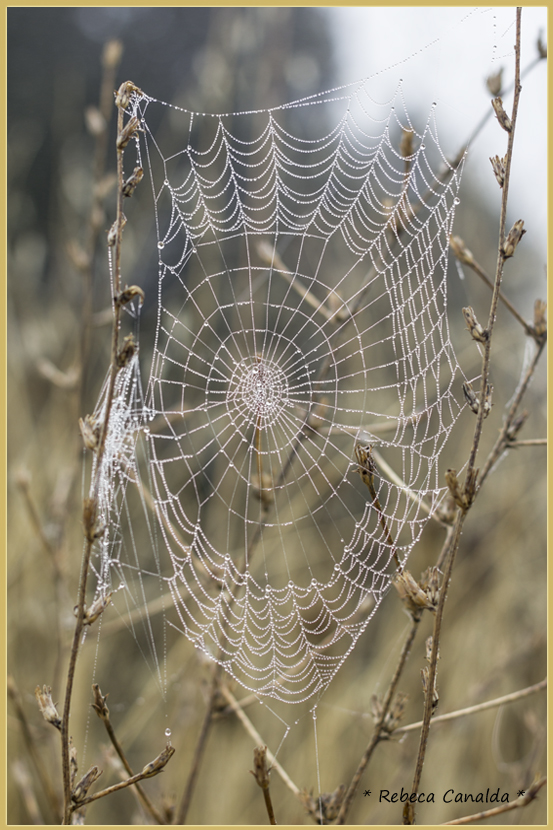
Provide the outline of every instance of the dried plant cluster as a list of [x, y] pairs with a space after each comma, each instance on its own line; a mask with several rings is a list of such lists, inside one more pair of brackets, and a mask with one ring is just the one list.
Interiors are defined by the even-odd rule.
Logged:
[[[450, 238], [451, 254], [480, 280], [467, 289], [471, 305], [450, 303], [450, 315], [456, 315], [472, 382], [463, 383], [465, 431], [444, 478], [450, 494], [434, 514], [406, 570], [402, 567], [375, 488], [379, 460], [373, 447], [358, 443], [355, 452], [359, 475], [398, 566], [382, 621], [351, 657], [319, 706], [315, 731], [312, 717], [301, 717], [277, 752], [279, 730], [259, 716], [256, 695], [247, 695], [216, 666], [201, 659], [187, 642], [168, 639], [167, 702], [160, 706], [150, 674], [133, 654], [135, 642], [111, 615], [112, 592], [91, 602], [90, 581], [94, 547], [106, 532], [99, 518], [98, 492], [117, 379], [137, 353], [135, 336], [125, 332], [125, 306], [141, 307], [149, 298], [124, 267], [123, 239], [139, 216], [133, 209], [144, 173], [141, 167], [125, 168], [125, 153], [141, 126], [126, 110], [138, 88], [131, 82], [115, 83], [123, 46], [112, 40], [104, 50], [100, 105], [86, 114], [96, 145], [86, 243], [71, 242], [66, 250], [83, 284], [77, 358], [64, 373], [43, 356], [37, 368], [59, 402], [45, 409], [54, 435], [64, 415], [68, 477], [59, 479], [54, 499], [48, 500], [59, 444], [41, 448], [50, 458], [50, 478], [40, 481], [19, 468], [14, 477], [18, 523], [24, 526], [19, 542], [35, 549], [52, 582], [47, 612], [38, 612], [40, 583], [29, 585], [14, 565], [13, 575], [34, 592], [33, 609], [22, 636], [36, 639], [49, 661], [48, 684], [21, 668], [13, 638], [9, 684], [12, 781], [18, 794], [10, 810], [19, 823], [247, 823], [475, 823], [499, 815], [501, 821], [543, 821], [544, 705], [544, 598], [539, 587], [544, 561], [544, 533], [531, 530], [544, 525], [543, 474], [544, 437], [539, 374], [547, 340], [546, 305], [536, 297], [533, 320], [527, 321], [505, 288], [526, 277], [517, 271], [518, 246], [533, 224], [530, 217], [506, 224], [520, 95], [521, 13], [517, 10], [514, 97], [509, 110], [500, 72], [487, 80], [498, 125], [497, 154], [489, 160], [500, 192], [499, 233], [493, 257], [480, 240], [474, 255], [460, 236]], [[87, 385], [94, 367], [105, 359], [96, 325], [107, 318], [94, 312], [92, 285], [107, 202], [115, 190], [115, 218], [106, 234], [112, 263], [110, 368], [101, 419], [86, 412]], [[477, 814], [458, 804], [456, 813], [432, 811], [418, 799], [421, 792], [496, 790], [499, 774], [510, 799]], [[377, 802], [380, 788], [404, 790], [412, 797], [392, 806]], [[518, 384], [506, 368], [518, 356], [510, 347], [514, 343], [528, 354]], [[91, 485], [80, 507], [77, 484], [83, 451]], [[259, 468], [259, 501], [268, 512], [270, 494]], [[117, 124], [113, 143], [108, 142], [114, 90]], [[411, 154], [412, 136], [405, 132], [398, 151], [404, 156]], [[163, 706], [171, 730], [158, 729]], [[92, 762], [80, 769], [84, 742]], [[496, 262], [491, 276], [478, 258]], [[546, 46], [539, 40], [538, 60], [546, 59]], [[106, 173], [115, 154], [116, 176]], [[319, 763], [325, 774], [319, 793]], [[84, 555], [75, 566], [79, 543]]]

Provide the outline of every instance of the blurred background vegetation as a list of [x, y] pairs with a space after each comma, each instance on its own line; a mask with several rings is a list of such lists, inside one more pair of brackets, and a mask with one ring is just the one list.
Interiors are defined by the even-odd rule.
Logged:
[[[95, 114], [100, 94], [104, 43], [117, 36], [125, 47], [113, 88], [128, 78], [158, 98], [205, 112], [264, 108], [331, 87], [335, 82], [332, 40], [324, 10], [313, 8], [12, 8], [8, 10], [8, 668], [15, 700], [8, 713], [8, 824], [60, 822], [43, 788], [45, 775], [61, 799], [59, 735], [41, 719], [34, 697], [35, 685], [49, 684], [61, 708], [82, 547], [83, 450], [77, 420], [93, 410], [110, 360], [110, 298], [105, 237], [114, 217], [114, 182], [104, 178], [105, 194], [94, 193]], [[546, 454], [543, 445], [510, 450], [489, 479], [467, 521], [447, 603], [439, 669], [440, 712], [451, 711], [533, 685], [546, 675]], [[139, 770], [162, 750], [168, 723], [177, 753], [163, 774], [145, 785], [155, 802], [168, 808], [181, 797], [205, 708], [210, 669], [183, 637], [168, 646], [168, 700], [162, 701], [154, 678], [129, 630], [110, 623], [108, 610], [101, 638], [90, 632], [80, 655], [71, 726], [82, 775], [93, 762], [105, 770], [101, 786], [118, 780], [100, 723], [91, 712], [91, 682], [98, 682], [108, 699], [115, 728], [134, 769]], [[545, 695], [541, 693], [510, 705], [433, 727], [421, 790], [477, 793], [498, 788], [514, 797], [545, 769]], [[321, 790], [329, 793], [350, 779], [371, 734], [370, 696], [386, 689], [408, 624], [399, 599], [391, 592], [318, 706], [318, 738]], [[233, 715], [219, 718], [212, 728], [188, 819], [197, 824], [266, 824], [264, 801], [251, 775], [253, 742]], [[410, 788], [418, 742], [416, 732], [380, 746], [361, 784], [373, 791], [372, 800], [357, 797], [350, 823], [402, 823], [399, 807], [377, 802], [378, 790]], [[480, 459], [493, 444], [525, 359], [527, 337], [519, 325], [501, 305], [492, 353], [493, 411], [486, 423]], [[152, 216], [146, 191], [128, 208], [122, 280], [140, 285], [146, 291], [145, 323], [155, 301], [157, 265], [150, 241]], [[460, 308], [471, 304], [481, 321], [486, 319], [490, 292], [468, 269], [460, 281], [453, 259], [450, 265], [450, 322], [459, 362], [468, 378], [479, 373], [480, 356], [465, 329]], [[495, 272], [498, 214], [488, 214], [470, 176], [464, 180], [455, 229], [491, 275]], [[526, 319], [531, 320], [534, 299], [545, 296], [545, 252], [533, 250], [529, 233], [506, 270], [506, 292]], [[298, 786], [317, 793], [317, 762], [311, 716], [301, 718], [284, 742], [278, 757]], [[420, 674], [432, 619], [427, 615], [399, 688], [409, 694], [404, 723], [421, 720], [423, 703]], [[129, 789], [89, 807], [88, 823], [130, 824], [147, 821]], [[545, 368], [542, 364], [524, 403], [530, 414], [520, 438], [545, 437]], [[301, 805], [273, 773], [271, 790], [279, 824], [311, 823]], [[408, 565], [415, 576], [436, 560], [444, 530], [430, 522]], [[440, 823], [473, 810], [438, 803], [419, 807], [418, 823]], [[497, 823], [545, 823], [545, 796], [528, 807], [497, 818]], [[284, 730], [278, 719], [256, 710], [251, 716], [264, 739], [274, 751]], [[465, 410], [455, 431], [454, 446], [465, 458], [472, 438], [473, 415]], [[114, 174], [114, 118], [107, 132], [106, 177]], [[28, 750], [29, 740], [45, 767], [40, 774]], [[18, 712], [24, 713], [29, 731], [26, 739]]]

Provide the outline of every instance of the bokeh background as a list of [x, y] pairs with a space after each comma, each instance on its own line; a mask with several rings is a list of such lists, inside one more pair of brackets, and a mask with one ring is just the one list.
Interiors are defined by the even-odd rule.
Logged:
[[[61, 792], [59, 737], [37, 712], [34, 686], [48, 684], [61, 706], [82, 549], [81, 504], [87, 473], [77, 421], [94, 408], [109, 363], [110, 319], [105, 233], [114, 219], [114, 194], [109, 178], [115, 168], [113, 118], [107, 134], [104, 199], [92, 186], [102, 153], [94, 134], [94, 112], [101, 92], [103, 44], [117, 37], [125, 46], [113, 87], [130, 78], [151, 95], [200, 111], [232, 111], [267, 107], [308, 95], [400, 63], [383, 74], [384, 90], [404, 75], [409, 113], [425, 120], [429, 101], [437, 100], [445, 151], [453, 156], [490, 106], [485, 76], [503, 66], [506, 85], [513, 76], [514, 10], [494, 10], [494, 16], [433, 18], [433, 10], [390, 11], [304, 8], [37, 8], [8, 9], [8, 667], [32, 742], [56, 791]], [[446, 608], [439, 677], [440, 713], [467, 706], [537, 683], [546, 675], [546, 459], [543, 445], [512, 450], [494, 470], [466, 523]], [[156, 803], [168, 806], [180, 800], [206, 704], [210, 668], [181, 637], [158, 646], [167, 656], [167, 692], [164, 700], [140, 639], [107, 612], [99, 638], [91, 631], [80, 656], [71, 727], [82, 773], [95, 762], [104, 769], [103, 786], [118, 780], [99, 721], [90, 711], [92, 681], [107, 693], [114, 726], [137, 771], [162, 749], [168, 724], [177, 753], [163, 775], [145, 784]], [[289, 731], [278, 758], [301, 789], [328, 792], [349, 781], [371, 734], [370, 696], [386, 690], [408, 623], [397, 597], [391, 592], [318, 706], [316, 753], [312, 717], [300, 710], [283, 713]], [[513, 797], [545, 769], [545, 697], [544, 693], [432, 729], [421, 790], [437, 792], [436, 805], [420, 806], [417, 822], [435, 824], [472, 811], [470, 805], [443, 805], [440, 794], [449, 788], [468, 793], [499, 789]], [[504, 290], [528, 321], [536, 298], [546, 296], [545, 208], [545, 60], [524, 79], [509, 220], [523, 218], [528, 232], [506, 270]], [[250, 773], [254, 743], [232, 715], [214, 722], [188, 818], [195, 824], [265, 824], [262, 796]], [[494, 274], [500, 197], [487, 157], [504, 152], [505, 138], [493, 118], [471, 147], [465, 170], [455, 230], [490, 274]], [[376, 801], [378, 790], [409, 788], [417, 751], [416, 732], [380, 746], [361, 784], [373, 792], [371, 800], [357, 796], [350, 823], [401, 824], [400, 808]], [[29, 754], [16, 707], [9, 705], [8, 823], [59, 823]], [[493, 348], [494, 409], [485, 426], [480, 461], [492, 445], [529, 353], [522, 327], [500, 306]], [[125, 234], [124, 279], [145, 289], [144, 334], [155, 294], [156, 258], [151, 246], [152, 211], [145, 191], [133, 201]], [[489, 289], [450, 260], [450, 324], [459, 361], [468, 377], [477, 375], [481, 358], [465, 330], [460, 308], [471, 304], [482, 321], [488, 313]], [[399, 688], [409, 694], [404, 723], [420, 720], [423, 706], [420, 676], [431, 619], [427, 616]], [[131, 824], [146, 820], [128, 789], [90, 807], [86, 823]], [[527, 394], [528, 419], [520, 438], [546, 436], [544, 362]], [[313, 821], [276, 775], [271, 778], [278, 823], [308, 824]], [[436, 560], [444, 530], [430, 523], [408, 566], [416, 576]], [[266, 743], [275, 751], [286, 728], [265, 706], [247, 710]], [[523, 67], [534, 61], [543, 16], [523, 13]], [[543, 794], [533, 805], [497, 818], [497, 823], [544, 823], [546, 798]], [[451, 455], [469, 448], [474, 420], [465, 410], [457, 428]]]

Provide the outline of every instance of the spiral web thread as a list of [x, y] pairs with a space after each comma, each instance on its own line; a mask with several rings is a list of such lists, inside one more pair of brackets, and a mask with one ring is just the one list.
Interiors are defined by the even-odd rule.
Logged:
[[[452, 391], [458, 368], [451, 346], [446, 315], [446, 265], [461, 170], [450, 170], [439, 146], [433, 111], [420, 133], [410, 123], [400, 89], [385, 109], [374, 104], [363, 83], [265, 112], [213, 115], [188, 112], [142, 95], [135, 96], [131, 109], [142, 125], [137, 147], [139, 161], [150, 174], [155, 206], [159, 261], [158, 318], [150, 377], [142, 411], [135, 363], [120, 382], [120, 416], [110, 432], [104, 510], [110, 517], [103, 545], [100, 583], [107, 586], [114, 572], [141, 574], [140, 553], [125, 565], [120, 556], [121, 517], [113, 481], [124, 491], [128, 481], [140, 481], [134, 448], [139, 432], [144, 435], [159, 538], [154, 566], [174, 603], [166, 612], [170, 622], [244, 686], [260, 695], [291, 702], [308, 700], [324, 691], [369, 623], [399, 566], [403, 565], [444, 492], [439, 485], [438, 458], [461, 408]], [[373, 448], [375, 500], [358, 475], [355, 448], [359, 444]], [[149, 129], [162, 108], [170, 117], [174, 145], [163, 151]]]

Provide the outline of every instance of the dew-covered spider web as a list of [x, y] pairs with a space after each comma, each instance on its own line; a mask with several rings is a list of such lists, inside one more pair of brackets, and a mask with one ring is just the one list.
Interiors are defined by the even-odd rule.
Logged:
[[[120, 373], [115, 415], [108, 437], [102, 504], [106, 526], [97, 567], [100, 590], [121, 580], [130, 593], [131, 577], [155, 572], [171, 598], [165, 610], [169, 622], [241, 684], [259, 695], [289, 702], [310, 700], [325, 690], [369, 624], [398, 569], [402, 568], [444, 492], [437, 462], [460, 410], [456, 397], [460, 385], [446, 318], [447, 255], [461, 172], [449, 166], [441, 150], [432, 109], [423, 126], [411, 122], [399, 87], [392, 101], [377, 105], [363, 82], [268, 111], [214, 115], [190, 112], [136, 93], [127, 113], [139, 119], [138, 161], [151, 181], [157, 237], [158, 271], [157, 323], [150, 370], [142, 397], [137, 359]], [[132, 540], [133, 557], [123, 558], [122, 525], [127, 487], [139, 485], [155, 555], [144, 566], [144, 541]], [[358, 474], [357, 446], [365, 448], [373, 461], [373, 491]], [[159, 136], [153, 128], [168, 114], [171, 130]], [[146, 466], [139, 464], [136, 446], [144, 438]], [[129, 604], [141, 605], [140, 586]]]

